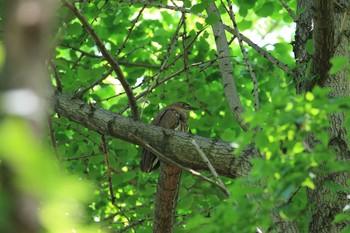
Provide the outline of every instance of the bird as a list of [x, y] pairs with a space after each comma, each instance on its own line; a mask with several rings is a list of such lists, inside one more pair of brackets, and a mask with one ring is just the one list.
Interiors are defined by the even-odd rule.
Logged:
[[[198, 110], [197, 108], [193, 107], [187, 103], [183, 102], [176, 102], [169, 105], [157, 114], [155, 118], [152, 120], [151, 124], [157, 126], [168, 129], [172, 129], [178, 131], [184, 132], [188, 132], [188, 115], [191, 110]], [[160, 162], [156, 155], [155, 155], [148, 150], [143, 148], [142, 154], [142, 158], [140, 164], [140, 168], [142, 172], [149, 173], [156, 169], [160, 166]]]

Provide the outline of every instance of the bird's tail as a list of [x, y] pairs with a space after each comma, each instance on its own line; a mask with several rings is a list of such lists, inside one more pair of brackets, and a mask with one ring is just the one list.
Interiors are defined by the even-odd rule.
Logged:
[[156, 155], [155, 155], [148, 150], [144, 149], [143, 148], [142, 154], [142, 158], [140, 163], [140, 167], [141, 171], [148, 173], [155, 169], [156, 169], [159, 167], [160, 163]]

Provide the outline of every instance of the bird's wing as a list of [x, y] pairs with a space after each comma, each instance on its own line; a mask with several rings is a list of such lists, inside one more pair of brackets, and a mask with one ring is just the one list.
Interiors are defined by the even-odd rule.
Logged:
[[165, 109], [162, 111], [153, 119], [152, 124], [158, 126], [169, 129], [176, 129], [180, 123], [181, 122], [179, 122], [181, 118], [179, 113], [174, 109], [168, 108], [169, 109]]

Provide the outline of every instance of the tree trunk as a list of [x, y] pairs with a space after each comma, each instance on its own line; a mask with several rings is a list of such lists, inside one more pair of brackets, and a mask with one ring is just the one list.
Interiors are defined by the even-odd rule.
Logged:
[[[49, 50], [47, 43], [51, 26], [51, 15], [55, 5], [54, 1], [48, 1], [34, 0], [30, 1], [20, 0], [5, 1], [5, 8], [6, 8], [4, 37], [6, 53], [6, 58], [3, 72], [0, 75], [1, 104], [1, 119], [0, 124], [2, 128], [4, 123], [15, 119], [18, 125], [23, 125], [31, 129], [32, 136], [38, 138], [42, 137], [43, 129], [46, 116], [46, 106], [43, 100], [48, 86], [48, 81], [47, 68], [45, 64]], [[16, 166], [11, 162], [9, 158], [19, 155], [8, 153], [3, 153], [3, 146], [0, 158], [0, 182], [1, 216], [0, 232], [15, 233], [35, 233], [43, 231], [38, 214], [39, 204], [37, 199], [31, 194], [22, 190], [18, 185], [19, 175]]]
[[[348, 1], [311, 0], [298, 0], [298, 6], [299, 10], [304, 10], [298, 21], [296, 37], [296, 44], [294, 48], [297, 61], [300, 63], [308, 61], [310, 56], [307, 53], [305, 45], [308, 33], [310, 32], [310, 23], [313, 21], [314, 28], [313, 33], [314, 44], [313, 57], [313, 62], [311, 73], [305, 73], [305, 69], [299, 69], [296, 85], [298, 93], [312, 89], [314, 85], [319, 85], [331, 88], [330, 98], [349, 96], [350, 92], [350, 80], [347, 76], [347, 70], [340, 71], [335, 75], [329, 75], [330, 63], [330, 59], [334, 56], [343, 56], [350, 58], [349, 46], [350, 42], [349, 37], [345, 35], [345, 31], [349, 31], [350, 24], [344, 20], [346, 16], [346, 10], [348, 7]], [[347, 203], [347, 193], [333, 191], [328, 184], [334, 184], [347, 187], [347, 181], [350, 177], [349, 173], [343, 172], [335, 172], [324, 175], [322, 174], [316, 174], [314, 181], [316, 188], [308, 191], [308, 197], [309, 209], [311, 213], [311, 221], [309, 225], [309, 232], [323, 232], [328, 233], [339, 232], [345, 227], [346, 223], [334, 224], [333, 221], [336, 215], [342, 212], [342, 210]], [[346, 140], [346, 131], [343, 126], [344, 122], [344, 114], [329, 114], [330, 126], [329, 131], [330, 137], [329, 146], [335, 151], [337, 160], [342, 161], [349, 161], [350, 155], [347, 141]], [[311, 134], [308, 140], [311, 145], [314, 144]], [[310, 9], [310, 3], [314, 4]], [[304, 77], [314, 77], [310, 79]], [[311, 9], [316, 13], [312, 13]], [[305, 63], [303, 67], [307, 67]]]

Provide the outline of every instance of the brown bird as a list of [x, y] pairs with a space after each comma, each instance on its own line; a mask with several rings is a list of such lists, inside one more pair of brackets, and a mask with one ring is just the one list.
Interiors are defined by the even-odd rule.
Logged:
[[[153, 233], [171, 233], [174, 225], [175, 215], [181, 176], [181, 169], [176, 166], [162, 162], [160, 163], [156, 155], [145, 149], [144, 148], [140, 165], [141, 170], [148, 173], [160, 166], [154, 211], [153, 226]], [[192, 107], [188, 104], [183, 102], [177, 102], [167, 106], [153, 119], [152, 124], [160, 127], [186, 132], [188, 131], [187, 120], [188, 122], [188, 114], [190, 110], [196, 110], [196, 108]]]
[[[192, 110], [197, 110], [197, 108], [193, 107], [186, 103], [182, 102], [177, 102], [169, 105], [158, 114], [153, 120], [151, 124], [162, 127], [162, 128], [171, 129], [183, 132], [188, 132], [187, 120], [188, 122], [188, 113]], [[146, 149], [143, 149], [142, 155], [142, 159], [140, 165], [141, 171], [148, 173], [155, 169], [159, 167], [160, 163], [156, 155], [155, 155]]]

